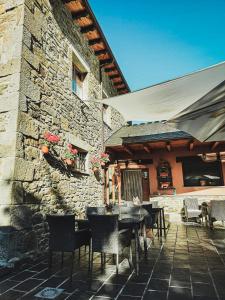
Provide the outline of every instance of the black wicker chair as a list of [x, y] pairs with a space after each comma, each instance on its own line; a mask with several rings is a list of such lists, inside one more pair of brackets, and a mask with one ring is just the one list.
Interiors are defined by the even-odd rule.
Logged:
[[119, 261], [119, 255], [123, 253], [123, 248], [130, 247], [130, 254], [128, 260], [131, 267], [132, 265], [132, 258], [131, 239], [132, 235], [130, 230], [125, 229], [123, 230], [119, 230], [118, 223], [118, 215], [88, 215], [88, 220], [89, 218], [92, 237], [91, 242], [91, 271], [93, 268], [93, 256], [95, 251], [101, 253], [101, 264], [102, 270], [105, 260], [105, 259], [103, 263], [103, 256], [105, 257], [105, 254], [116, 254], [116, 272], [118, 275]]
[[88, 215], [102, 215], [106, 214], [106, 208], [104, 206], [100, 206], [98, 207], [86, 207], [86, 215], [88, 218]]
[[[75, 231], [75, 215], [47, 215], [46, 217], [49, 227], [49, 269], [51, 269], [52, 263], [52, 252], [62, 252], [62, 265], [63, 263], [63, 258], [64, 252], [72, 252], [71, 261], [71, 267], [70, 278], [72, 281], [73, 267], [74, 255], [74, 251], [85, 245], [89, 245], [89, 257], [90, 255], [90, 241], [91, 235], [90, 231], [85, 229], [81, 230]], [[89, 267], [90, 269], [90, 264]]]

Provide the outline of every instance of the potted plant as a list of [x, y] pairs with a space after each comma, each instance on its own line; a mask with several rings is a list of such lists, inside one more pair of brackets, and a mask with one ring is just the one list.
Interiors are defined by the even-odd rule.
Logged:
[[103, 166], [108, 162], [110, 161], [109, 156], [109, 154], [105, 153], [101, 153], [100, 156], [100, 164]]
[[72, 165], [73, 165], [77, 157], [78, 151], [77, 149], [73, 148], [74, 147], [70, 144], [68, 144], [67, 147], [67, 149], [64, 156], [64, 160], [66, 164], [71, 166]]
[[41, 149], [42, 153], [46, 154], [49, 153], [49, 149], [51, 145], [52, 144], [56, 144], [60, 141], [60, 137], [49, 132], [46, 132], [44, 135], [44, 140], [41, 144]]
[[93, 156], [91, 160], [92, 168], [92, 169], [94, 173], [98, 171], [100, 167], [101, 164], [99, 158], [98, 159], [95, 155], [94, 158]]

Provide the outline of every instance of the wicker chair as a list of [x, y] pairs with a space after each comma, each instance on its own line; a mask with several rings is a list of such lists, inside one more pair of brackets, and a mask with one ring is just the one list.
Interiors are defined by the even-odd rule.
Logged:
[[183, 200], [184, 210], [184, 215], [187, 221], [189, 220], [187, 219], [191, 219], [193, 218], [198, 219], [201, 214], [201, 210], [199, 208], [198, 199], [196, 198], [187, 198]]
[[132, 265], [132, 260], [131, 237], [131, 230], [119, 230], [118, 223], [118, 215], [88, 215], [88, 219], [89, 219], [92, 236], [91, 243], [91, 271], [93, 268], [93, 256], [95, 251], [101, 253], [101, 264], [102, 270], [104, 262], [103, 264], [103, 254], [116, 254], [116, 272], [118, 275], [119, 261], [119, 255], [123, 253], [123, 248], [130, 247], [130, 256], [128, 259], [130, 266]]
[[52, 263], [52, 252], [62, 252], [62, 265], [63, 263], [63, 256], [64, 252], [72, 252], [71, 259], [71, 267], [70, 278], [72, 281], [73, 267], [74, 255], [74, 251], [85, 245], [90, 245], [90, 241], [91, 235], [89, 230], [81, 230], [75, 231], [75, 219], [74, 215], [47, 215], [46, 217], [49, 227], [49, 269], [51, 269]]
[[86, 207], [86, 215], [88, 218], [88, 215], [94, 215], [92, 214], [97, 215], [102, 215], [106, 214], [106, 208], [104, 206], [101, 206], [97, 207]]
[[220, 221], [224, 222], [225, 220], [225, 201], [223, 200], [213, 200], [212, 202], [211, 200], [209, 207], [208, 206], [209, 222], [210, 228], [214, 229], [213, 228], [213, 222], [216, 221]]

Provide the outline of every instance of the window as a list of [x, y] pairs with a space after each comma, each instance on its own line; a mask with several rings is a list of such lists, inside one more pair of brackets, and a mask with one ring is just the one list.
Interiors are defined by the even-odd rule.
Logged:
[[72, 67], [72, 89], [73, 93], [75, 93], [80, 99], [85, 100], [85, 81], [86, 73], [82, 73], [73, 62]]
[[72, 67], [71, 74], [72, 88], [72, 92], [78, 96], [81, 100], [87, 100], [88, 98], [88, 74], [90, 69], [88, 65], [78, 52], [73, 48], [72, 51]]
[[76, 171], [78, 171], [82, 173], [86, 173], [87, 171], [87, 157], [88, 153], [85, 151], [80, 149], [76, 149], [78, 150], [78, 153], [77, 158], [75, 162], [75, 166], [74, 166]]
[[221, 168], [221, 164], [220, 160], [214, 161], [205, 162], [198, 156], [194, 156], [196, 157], [190, 157], [178, 158], [177, 161], [181, 161], [182, 163], [183, 172], [184, 186], [218, 186], [223, 185], [223, 182]]

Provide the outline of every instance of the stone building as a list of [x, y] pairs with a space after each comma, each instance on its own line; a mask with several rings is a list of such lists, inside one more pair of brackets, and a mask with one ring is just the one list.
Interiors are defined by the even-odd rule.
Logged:
[[[90, 160], [92, 156], [104, 151], [104, 141], [116, 130], [121, 127], [124, 122], [120, 114], [108, 107], [90, 101], [129, 92], [129, 88], [92, 11], [87, 1], [79, 0], [74, 1], [48, 0], [0, 0], [0, 192], [0, 261], [5, 263], [14, 257], [23, 257], [28, 254], [40, 252], [46, 249], [46, 226], [44, 217], [46, 213], [74, 213], [81, 216], [86, 205], [104, 201], [103, 171], [97, 176], [92, 172]], [[82, 167], [69, 169], [62, 160], [67, 142], [79, 151]], [[60, 140], [49, 155], [42, 155], [40, 148], [44, 133], [49, 131], [59, 136]]]

